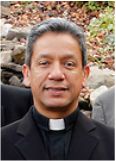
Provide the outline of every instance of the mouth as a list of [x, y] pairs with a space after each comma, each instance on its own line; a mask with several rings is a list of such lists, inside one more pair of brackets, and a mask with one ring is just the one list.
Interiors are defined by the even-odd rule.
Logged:
[[63, 94], [64, 94], [65, 90], [66, 91], [70, 89], [66, 87], [46, 87], [45, 90], [51, 95], [55, 96], [59, 96]]
[[54, 90], [67, 90], [69, 88], [63, 87], [47, 87], [44, 89], [51, 90], [49, 89]]

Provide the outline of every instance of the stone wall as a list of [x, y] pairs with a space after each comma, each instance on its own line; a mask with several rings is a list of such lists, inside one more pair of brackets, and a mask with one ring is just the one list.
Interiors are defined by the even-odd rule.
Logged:
[[[25, 54], [26, 50], [26, 39], [29, 32], [31, 28], [31, 25], [30, 27], [20, 28], [15, 28], [10, 24], [7, 21], [7, 17], [9, 13], [8, 9], [6, 12], [5, 8], [7, 6], [3, 6], [2, 10], [1, 29], [1, 74], [1, 83], [8, 84], [21, 87], [24, 87], [23, 82], [22, 68], [22, 64], [24, 63]], [[87, 82], [88, 89], [91, 89], [87, 91], [82, 93], [81, 101], [85, 103], [87, 108], [86, 110], [88, 109], [90, 110], [91, 109], [89, 104], [90, 102], [90, 97], [91, 91], [93, 91], [102, 86], [106, 86], [108, 88], [114, 85], [115, 83], [115, 74], [114, 70], [111, 70], [107, 68], [105, 69], [100, 69], [96, 66], [92, 66], [91, 68], [91, 72], [89, 78]], [[84, 102], [83, 100], [82, 98], [84, 98]], [[99, 94], [101, 93], [100, 91]]]

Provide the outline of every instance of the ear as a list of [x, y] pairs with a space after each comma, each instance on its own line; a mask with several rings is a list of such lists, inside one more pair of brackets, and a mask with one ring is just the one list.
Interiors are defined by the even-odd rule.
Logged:
[[22, 68], [23, 78], [24, 76], [23, 83], [26, 87], [30, 87], [30, 70], [28, 65], [24, 64]]
[[84, 74], [83, 85], [82, 83], [83, 87], [86, 86], [86, 81], [88, 77], [90, 72], [90, 68], [89, 65], [86, 65], [84, 68]]

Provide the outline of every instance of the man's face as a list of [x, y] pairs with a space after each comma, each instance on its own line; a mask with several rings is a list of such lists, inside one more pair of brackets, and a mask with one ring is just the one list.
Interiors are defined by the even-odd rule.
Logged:
[[34, 100], [34, 103], [37, 109], [44, 112], [46, 110], [68, 111], [74, 111], [74, 110], [78, 104], [78, 96], [79, 96], [82, 85], [85, 80], [87, 76], [89, 71], [88, 67], [83, 68], [82, 65], [82, 55], [79, 44], [78, 43], [70, 34], [64, 33], [58, 33], [48, 32], [50, 33], [46, 33], [38, 39], [35, 43], [33, 47], [33, 52], [31, 61], [31, 65], [30, 69], [27, 65], [24, 65], [24, 69], [23, 70], [24, 76], [28, 83], [27, 84], [31, 86], [32, 91]]

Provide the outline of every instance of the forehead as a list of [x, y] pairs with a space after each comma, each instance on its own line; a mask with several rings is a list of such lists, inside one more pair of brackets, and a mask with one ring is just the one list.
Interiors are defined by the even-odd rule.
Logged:
[[38, 38], [34, 44], [33, 49], [33, 53], [38, 53], [39, 55], [43, 54], [45, 55], [50, 52], [55, 54], [56, 52], [59, 55], [64, 53], [70, 55], [74, 53], [79, 53], [81, 54], [80, 46], [78, 42], [79, 41], [75, 39], [71, 34], [67, 33], [60, 33], [52, 32], [48, 32], [42, 35], [42, 36]]

